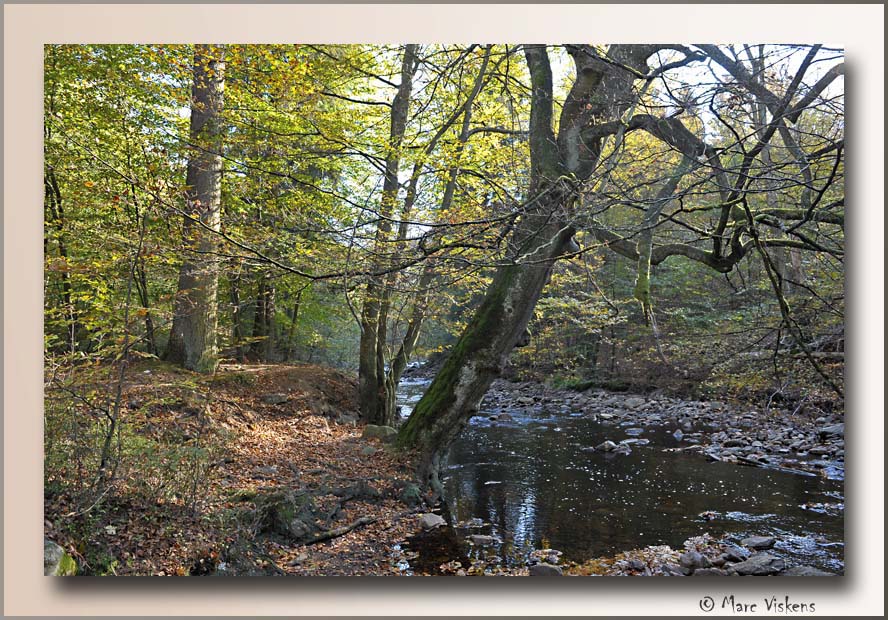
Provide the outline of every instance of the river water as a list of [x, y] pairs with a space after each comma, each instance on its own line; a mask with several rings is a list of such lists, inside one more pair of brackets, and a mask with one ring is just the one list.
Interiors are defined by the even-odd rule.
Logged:
[[[481, 415], [474, 417], [449, 452], [442, 479], [450, 513], [455, 522], [474, 526], [454, 528], [448, 538], [470, 557], [484, 556], [505, 566], [524, 565], [533, 549], [551, 548], [563, 551], [562, 561], [583, 561], [641, 547], [666, 544], [679, 549], [687, 538], [707, 532], [714, 537], [738, 540], [750, 535], [771, 535], [779, 540], [773, 552], [795, 563], [813, 566], [838, 574], [844, 571], [844, 493], [842, 481], [708, 461], [699, 454], [663, 451], [683, 444], [662, 427], [634, 429], [596, 421], [581, 412], [551, 412], [522, 408], [509, 411], [510, 421], [489, 421], [482, 405]], [[631, 437], [650, 440], [627, 455], [587, 451], [607, 439], [617, 442]], [[406, 415], [428, 385], [428, 380], [409, 380], [402, 383], [400, 400]], [[470, 534], [495, 535], [501, 542], [492, 546], [477, 546], [460, 543]]]

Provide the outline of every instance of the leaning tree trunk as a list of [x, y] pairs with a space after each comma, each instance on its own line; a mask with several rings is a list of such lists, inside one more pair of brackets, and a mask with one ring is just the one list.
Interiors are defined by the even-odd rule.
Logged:
[[576, 66], [576, 79], [562, 107], [557, 137], [553, 130], [553, 88], [551, 67], [545, 45], [524, 45], [532, 86], [530, 129], [531, 174], [526, 209], [510, 241], [510, 251], [506, 261], [497, 270], [478, 310], [453, 348], [443, 366], [399, 432], [397, 443], [403, 448], [417, 448], [420, 453], [418, 477], [440, 495], [438, 472], [441, 457], [477, 409], [492, 380], [500, 373], [512, 349], [523, 335], [555, 261], [568, 250], [576, 248], [572, 238], [575, 231], [570, 222], [578, 199], [577, 184], [591, 177], [601, 152], [601, 139], [583, 134], [589, 126], [607, 121], [619, 121], [637, 98], [632, 86], [637, 75], [646, 71], [646, 60], [657, 48], [653, 46], [612, 46], [605, 60], [590, 46], [567, 46]]
[[490, 384], [500, 373], [510, 353], [525, 331], [535, 306], [548, 279], [555, 260], [571, 246], [574, 229], [550, 224], [536, 230], [519, 249], [519, 255], [539, 250], [533, 262], [514, 262], [498, 269], [479, 309], [451, 351], [443, 366], [399, 433], [398, 444], [403, 447], [417, 447], [421, 450], [420, 476], [436, 491], [440, 491], [437, 477], [440, 455], [459, 434], [476, 411]]
[[218, 274], [216, 233], [220, 228], [221, 187], [222, 165], [221, 151], [223, 132], [221, 117], [223, 101], [225, 64], [222, 58], [222, 49], [216, 46], [196, 45], [194, 55], [190, 140], [192, 147], [187, 166], [185, 215], [183, 225], [183, 241], [187, 254], [181, 266], [172, 325], [166, 359], [200, 372], [214, 372], [217, 362], [216, 339]]

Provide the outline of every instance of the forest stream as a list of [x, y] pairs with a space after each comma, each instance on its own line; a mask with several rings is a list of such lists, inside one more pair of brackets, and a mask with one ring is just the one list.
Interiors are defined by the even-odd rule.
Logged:
[[[489, 395], [451, 449], [443, 473], [448, 526], [410, 540], [407, 546], [415, 555], [403, 569], [434, 575], [448, 560], [483, 561], [491, 566], [523, 566], [537, 549], [550, 548], [561, 551], [560, 561], [577, 562], [653, 545], [680, 546], [683, 540], [706, 533], [717, 539], [736, 542], [747, 536], [766, 535], [777, 539], [773, 553], [792, 563], [812, 566], [834, 574], [844, 571], [844, 491], [841, 471], [826, 465], [820, 475], [708, 461], [701, 453], [683, 450], [696, 436], [691, 425], [685, 424], [686, 433], [676, 432], [668, 421], [643, 426], [559, 404], [553, 406], [523, 398], [508, 394], [509, 385], [500, 381], [499, 394]], [[402, 382], [399, 400], [406, 416], [429, 383], [425, 379], [413, 379]], [[629, 454], [591, 449], [605, 441], [629, 441]], [[628, 397], [612, 394], [610, 404]]]

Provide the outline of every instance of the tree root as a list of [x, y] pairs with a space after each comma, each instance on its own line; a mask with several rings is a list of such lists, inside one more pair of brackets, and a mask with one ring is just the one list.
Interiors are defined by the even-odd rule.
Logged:
[[357, 528], [374, 523], [378, 520], [376, 517], [361, 517], [350, 524], [341, 527], [328, 530], [320, 533], [306, 540], [303, 544], [307, 546], [339, 537]]

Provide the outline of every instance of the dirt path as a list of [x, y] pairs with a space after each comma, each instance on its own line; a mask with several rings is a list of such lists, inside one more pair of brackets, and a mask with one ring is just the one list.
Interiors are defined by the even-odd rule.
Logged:
[[[362, 427], [356, 425], [356, 379], [333, 369], [310, 365], [227, 366], [211, 377], [193, 374], [156, 362], [145, 362], [131, 368], [123, 399], [124, 445], [150, 441], [157, 461], [183, 442], [211, 455], [201, 469], [185, 471], [183, 462], [123, 461], [116, 495], [88, 514], [78, 516], [68, 496], [49, 493], [46, 500], [46, 534], [70, 549], [90, 574], [149, 575], [228, 574], [362, 575], [400, 574], [391, 555], [392, 547], [415, 529], [422, 506], [410, 507], [397, 498], [410, 478], [411, 468], [406, 456], [392, 452], [377, 439], [361, 439]], [[346, 533], [316, 544], [298, 544], [281, 537], [250, 531], [250, 514], [258, 497], [291, 490], [310, 493], [323, 519], [318, 526], [323, 532], [344, 529], [359, 520], [360, 525]], [[162, 475], [194, 475], [194, 498], [164, 491]], [[348, 497], [348, 489], [360, 483], [371, 490], [359, 497]]]

